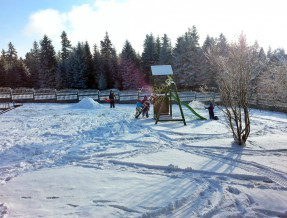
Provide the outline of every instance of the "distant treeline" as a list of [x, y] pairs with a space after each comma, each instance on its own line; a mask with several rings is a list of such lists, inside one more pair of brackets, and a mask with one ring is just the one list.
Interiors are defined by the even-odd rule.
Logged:
[[[143, 44], [143, 50], [142, 54], [137, 54], [130, 42], [126, 40], [120, 53], [116, 51], [107, 32], [104, 37], [99, 46], [95, 45], [91, 48], [88, 42], [79, 42], [73, 46], [64, 30], [61, 35], [61, 50], [56, 52], [52, 43], [48, 36], [44, 35], [42, 40], [34, 42], [30, 51], [26, 53], [25, 58], [19, 58], [15, 47], [11, 41], [8, 45], [8, 50], [2, 49], [0, 60], [0, 87], [9, 87], [13, 88], [22, 87], [40, 88], [73, 89], [97, 89], [101, 90], [111, 88], [117, 88], [121, 90], [132, 89], [138, 88], [146, 85], [151, 84], [150, 66], [157, 65], [167, 64], [172, 66], [176, 83], [180, 89], [194, 89], [202, 86], [211, 87], [216, 87], [216, 71], [205, 54], [209, 51], [215, 48], [224, 57], [228, 56], [229, 42], [223, 34], [216, 38], [207, 36], [202, 46], [199, 45], [199, 36], [195, 25], [177, 39], [174, 47], [172, 47], [170, 38], [165, 34], [161, 37], [156, 37], [152, 34], [147, 34]], [[253, 46], [261, 62], [262, 74], [272, 65], [275, 63], [282, 64], [286, 64], [287, 56], [283, 49], [268, 50], [267, 53], [255, 42]], [[259, 77], [261, 74], [258, 70], [254, 77]]]

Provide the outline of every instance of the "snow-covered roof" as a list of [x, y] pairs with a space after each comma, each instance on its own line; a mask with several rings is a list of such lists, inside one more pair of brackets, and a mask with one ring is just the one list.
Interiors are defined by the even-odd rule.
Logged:
[[165, 75], [173, 75], [173, 71], [172, 70], [171, 65], [159, 65], [155, 66], [151, 66], [152, 74], [152, 75], [156, 76]]

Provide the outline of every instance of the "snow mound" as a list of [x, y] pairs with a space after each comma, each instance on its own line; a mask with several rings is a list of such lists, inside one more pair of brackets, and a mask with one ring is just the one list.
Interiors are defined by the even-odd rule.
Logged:
[[78, 103], [71, 106], [70, 109], [97, 109], [102, 108], [102, 105], [95, 101], [91, 98], [86, 97], [84, 98], [79, 102]]
[[202, 103], [195, 100], [195, 101], [190, 102], [189, 105], [191, 108], [196, 109], [204, 109], [205, 105]]

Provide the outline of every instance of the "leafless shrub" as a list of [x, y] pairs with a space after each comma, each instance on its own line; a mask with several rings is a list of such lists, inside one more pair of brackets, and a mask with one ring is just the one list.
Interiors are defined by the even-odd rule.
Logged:
[[229, 44], [228, 54], [223, 55], [215, 48], [209, 51], [207, 55], [209, 59], [218, 70], [217, 83], [223, 106], [222, 110], [224, 113], [232, 132], [235, 142], [240, 145], [244, 145], [250, 133], [250, 122], [249, 115], [248, 100], [253, 91], [253, 88], [251, 84], [253, 75], [257, 75], [258, 64], [258, 60], [255, 54], [253, 47], [249, 47], [246, 42], [245, 36], [241, 35], [238, 42]]

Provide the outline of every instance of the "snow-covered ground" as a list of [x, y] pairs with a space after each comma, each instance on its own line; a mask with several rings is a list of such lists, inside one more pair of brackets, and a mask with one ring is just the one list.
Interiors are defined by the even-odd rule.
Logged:
[[[217, 121], [199, 120], [185, 107], [184, 112], [187, 123], [185, 127], [182, 122], [160, 122], [156, 125], [152, 118], [144, 118], [134, 119], [135, 105], [116, 105], [115, 109], [110, 109], [108, 104], [99, 104], [90, 99], [84, 99], [78, 104], [27, 104], [0, 116], [0, 217], [177, 217], [287, 217], [287, 114], [255, 110], [251, 110], [252, 131], [245, 147], [240, 147], [234, 144], [231, 134], [220, 111], [215, 109], [215, 114], [221, 119]], [[193, 105], [197, 112], [207, 118], [209, 113], [198, 104]], [[174, 105], [173, 110], [175, 118], [180, 115], [178, 106]]]

